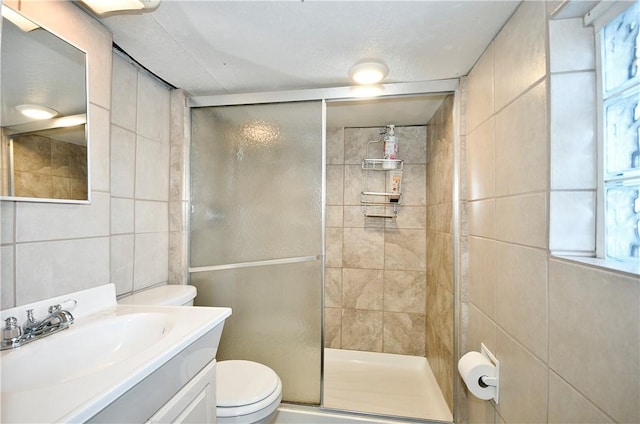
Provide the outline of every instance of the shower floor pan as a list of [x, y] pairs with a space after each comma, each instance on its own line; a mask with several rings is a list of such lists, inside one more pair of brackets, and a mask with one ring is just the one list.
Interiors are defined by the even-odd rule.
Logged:
[[433, 374], [426, 358], [402, 355], [333, 349], [325, 349], [324, 392], [324, 404], [326, 408], [429, 420], [452, 421], [452, 415]]

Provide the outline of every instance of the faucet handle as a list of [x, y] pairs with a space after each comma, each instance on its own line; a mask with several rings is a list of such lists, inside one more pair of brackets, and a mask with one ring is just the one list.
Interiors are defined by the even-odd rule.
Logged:
[[27, 316], [27, 320], [25, 323], [25, 325], [29, 324], [33, 324], [37, 322], [35, 318], [34, 319], [33, 309], [27, 309], [26, 312]]
[[11, 343], [19, 339], [22, 335], [22, 328], [18, 324], [18, 320], [14, 317], [9, 317], [5, 319], [5, 326], [2, 331], [2, 340], [3, 344]]
[[53, 305], [49, 306], [48, 311], [51, 314], [60, 312], [62, 310], [62, 306], [59, 304], [55, 304], [57, 305]]

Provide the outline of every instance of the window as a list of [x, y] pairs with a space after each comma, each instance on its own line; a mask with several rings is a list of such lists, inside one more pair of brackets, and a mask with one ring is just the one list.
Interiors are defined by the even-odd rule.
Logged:
[[640, 62], [640, 2], [636, 1], [623, 12], [606, 24], [600, 32], [601, 78], [602, 154], [602, 176], [604, 208], [604, 240], [602, 244], [605, 258], [633, 262], [640, 261], [640, 76], [638, 69]]

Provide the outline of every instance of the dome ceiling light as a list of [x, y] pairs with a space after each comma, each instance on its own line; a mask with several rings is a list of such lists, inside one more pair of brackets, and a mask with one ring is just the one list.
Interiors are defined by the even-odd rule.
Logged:
[[388, 74], [389, 70], [387, 66], [380, 62], [375, 62], [362, 62], [352, 66], [349, 71], [349, 76], [355, 83], [366, 85], [376, 84], [383, 80]]
[[53, 109], [46, 107], [38, 105], [30, 104], [22, 104], [15, 107], [22, 114], [27, 117], [38, 120], [43, 120], [50, 119], [58, 115], [58, 112]]

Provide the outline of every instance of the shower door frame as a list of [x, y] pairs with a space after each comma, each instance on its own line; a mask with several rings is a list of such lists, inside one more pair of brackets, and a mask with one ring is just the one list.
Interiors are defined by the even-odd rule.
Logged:
[[[405, 97], [416, 95], [454, 93], [454, 127], [453, 202], [452, 209], [454, 248], [453, 257], [454, 267], [453, 271], [454, 289], [454, 338], [453, 343], [455, 358], [462, 356], [458, 340], [460, 328], [460, 265], [459, 197], [460, 143], [460, 79], [444, 79], [440, 80], [406, 83], [382, 84], [373, 87], [373, 91], [363, 90], [363, 86], [354, 86], [299, 90], [197, 96], [187, 97], [187, 117], [191, 117], [191, 108], [296, 102], [305, 101], [322, 101], [322, 175], [321, 202], [322, 212], [321, 219], [322, 231], [321, 298], [324, 303], [324, 274], [326, 187], [326, 110], [328, 101], [351, 101], [381, 98]], [[324, 304], [321, 304], [321, 342], [320, 399], [320, 405], [314, 408], [331, 410], [324, 407]], [[460, 389], [454, 363], [453, 382], [453, 423], [460, 417], [459, 397]], [[205, 267], [191, 267], [190, 249], [186, 249], [186, 260], [188, 273], [205, 271]], [[190, 246], [191, 215], [186, 213], [187, 245]], [[191, 186], [190, 166], [187, 166], [185, 178], [187, 187]], [[186, 190], [188, 205], [192, 204], [190, 189]], [[308, 258], [296, 258], [301, 261]]]

